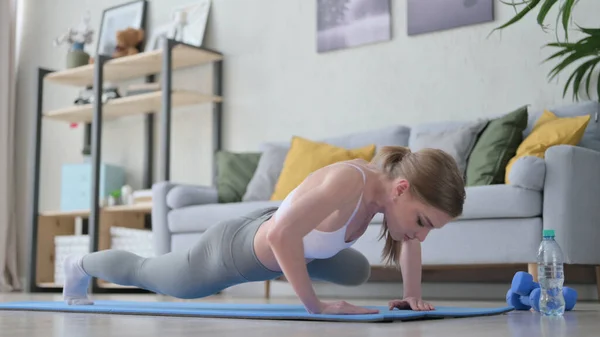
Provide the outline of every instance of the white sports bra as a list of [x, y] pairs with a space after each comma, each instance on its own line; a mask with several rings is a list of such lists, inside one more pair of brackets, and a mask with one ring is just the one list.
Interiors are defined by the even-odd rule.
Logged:
[[[305, 236], [303, 237], [304, 251], [305, 258], [314, 259], [323, 259], [332, 257], [340, 251], [353, 245], [356, 240], [349, 242], [344, 241], [347, 227], [354, 217], [359, 208], [363, 195], [362, 191], [356, 206], [352, 214], [343, 227], [333, 232], [325, 232], [314, 229]], [[280, 212], [284, 212], [290, 207], [292, 198], [296, 190], [295, 188], [283, 201], [274, 215], [275, 219]], [[356, 167], [361, 173], [363, 177], [363, 182], [366, 183], [366, 176], [364, 172], [359, 166], [345, 162], [341, 163]]]

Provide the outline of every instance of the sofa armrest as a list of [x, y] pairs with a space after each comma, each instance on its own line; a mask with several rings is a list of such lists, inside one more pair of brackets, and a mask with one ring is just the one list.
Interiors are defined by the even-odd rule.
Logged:
[[152, 189], [153, 206], [152, 209], [152, 223], [153, 243], [155, 254], [160, 255], [165, 254], [171, 251], [171, 234], [168, 224], [168, 214], [173, 209], [201, 204], [218, 203], [218, 194], [216, 188], [205, 186], [199, 186], [180, 184], [166, 181], [153, 184]]
[[571, 264], [583, 264], [600, 265], [600, 252], [597, 248], [598, 240], [600, 236], [600, 152], [585, 148], [567, 145], [560, 145], [549, 148], [545, 153], [546, 173], [544, 188], [543, 221], [544, 229], [555, 229], [556, 238], [565, 256], [565, 262]]
[[175, 209], [198, 205], [218, 203], [218, 192], [216, 188], [208, 186], [200, 186], [180, 184], [175, 184], [166, 195], [166, 203], [171, 209]]

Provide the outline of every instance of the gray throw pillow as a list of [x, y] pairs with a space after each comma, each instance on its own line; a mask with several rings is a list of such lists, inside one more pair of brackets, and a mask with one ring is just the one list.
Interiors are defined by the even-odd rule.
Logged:
[[439, 130], [423, 130], [412, 136], [413, 140], [410, 147], [413, 152], [426, 148], [433, 148], [442, 150], [446, 152], [455, 159], [462, 175], [465, 175], [468, 158], [475, 144], [479, 134], [487, 124], [488, 120], [478, 120], [474, 122], [467, 123], [451, 128]]
[[272, 144], [264, 144], [261, 149], [263, 151], [253, 176], [248, 185], [242, 199], [243, 202], [252, 201], [259, 201], [270, 200], [272, 194], [281, 172], [289, 149], [287, 146], [280, 146]]
[[546, 169], [545, 160], [535, 156], [524, 156], [516, 160], [511, 169], [508, 178], [511, 185], [527, 189], [538, 191], [542, 191], [544, 187]]

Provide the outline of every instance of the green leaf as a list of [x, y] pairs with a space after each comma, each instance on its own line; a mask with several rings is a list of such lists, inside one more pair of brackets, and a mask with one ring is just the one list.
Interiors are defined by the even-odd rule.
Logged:
[[543, 27], [543, 23], [548, 13], [552, 7], [556, 4], [558, 0], [546, 0], [542, 5], [538, 14], [537, 19], [538, 24]]
[[594, 61], [595, 60], [593, 60], [583, 63], [573, 72], [577, 74], [574, 79], [573, 88], [573, 96], [574, 100], [578, 100], [580, 86], [584, 76], [588, 69], [593, 65]]
[[579, 26], [578, 25], [578, 29], [584, 33], [588, 34], [589, 35], [600, 35], [600, 28], [586, 28]]
[[495, 28], [490, 34], [497, 30], [499, 30], [507, 27], [519, 21], [535, 7], [538, 5], [541, 0], [531, 0], [525, 7], [510, 20], [504, 24], [499, 27]]
[[550, 71], [550, 79], [548, 80], [551, 80], [572, 63], [576, 61], [580, 58], [580, 56], [576, 54], [571, 54], [571, 55], [567, 57]]
[[589, 98], [590, 96], [590, 90], [591, 78], [594, 70], [600, 59], [596, 59], [596, 62], [591, 66], [586, 79], [586, 86], [585, 84], [586, 89], [586, 93]]
[[565, 33], [565, 39], [568, 40], [568, 27], [569, 21], [572, 11], [572, 9], [575, 3], [575, 0], [565, 0], [562, 10], [562, 20], [563, 26]]
[[564, 86], [563, 93], [563, 98], [565, 97], [569, 87], [572, 81], [576, 75], [577, 74], [576, 72], [572, 72]]
[[553, 54], [544, 60], [544, 62], [547, 62], [555, 58], [563, 56], [566, 54], [571, 52], [571, 51], [567, 49], [563, 49], [563, 50], [557, 52]]

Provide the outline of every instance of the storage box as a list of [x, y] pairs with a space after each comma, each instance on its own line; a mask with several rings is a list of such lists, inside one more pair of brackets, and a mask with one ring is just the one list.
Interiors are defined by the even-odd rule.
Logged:
[[64, 261], [66, 257], [70, 255], [83, 256], [89, 252], [89, 235], [65, 235], [63, 236], [55, 236], [54, 240], [55, 246], [55, 259], [54, 282], [59, 285], [64, 285]]
[[[111, 249], [122, 250], [128, 251], [142, 257], [153, 257], [155, 255], [152, 243], [152, 231], [146, 230], [114, 226], [110, 228], [111, 240]], [[64, 261], [66, 257], [70, 255], [81, 256], [89, 253], [89, 235], [64, 235], [62, 236], [55, 236], [54, 240], [55, 246], [55, 259], [54, 282], [59, 285], [64, 285]]]
[[[91, 163], [83, 163], [79, 164], [67, 164], [62, 166], [61, 185], [61, 196], [60, 207], [62, 211], [66, 211], [90, 209], [91, 205], [92, 173]], [[124, 184], [125, 186], [126, 178], [124, 169], [118, 166], [107, 164], [100, 164], [99, 196], [101, 200], [109, 196], [112, 191], [116, 190], [120, 190]]]

